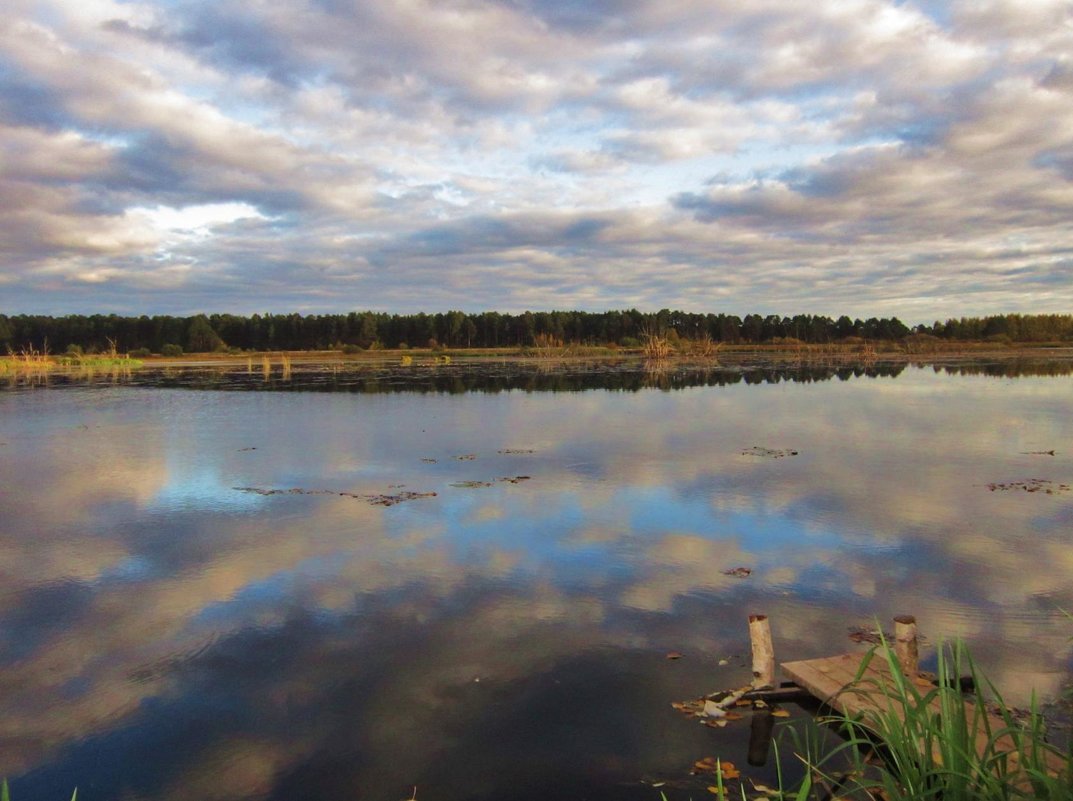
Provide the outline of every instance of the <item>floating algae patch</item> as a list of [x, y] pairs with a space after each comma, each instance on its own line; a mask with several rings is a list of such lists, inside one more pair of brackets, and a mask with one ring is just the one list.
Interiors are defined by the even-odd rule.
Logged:
[[990, 483], [985, 486], [991, 491], [1024, 491], [1030, 493], [1036, 493], [1041, 492], [1049, 495], [1065, 493], [1071, 489], [1070, 485], [1049, 480], [1032, 478], [1027, 480], [999, 483]]
[[296, 488], [284, 489], [249, 487], [233, 487], [234, 490], [265, 496], [284, 495], [313, 495], [347, 497], [365, 501], [373, 505], [386, 506], [392, 506], [407, 501], [438, 496], [436, 492], [416, 492], [410, 491], [394, 494], [359, 494], [341, 491], [322, 489], [310, 489]]
[[776, 459], [799, 455], [799, 451], [792, 449], [772, 449], [756, 446], [752, 446], [741, 451], [741, 455], [752, 456]]

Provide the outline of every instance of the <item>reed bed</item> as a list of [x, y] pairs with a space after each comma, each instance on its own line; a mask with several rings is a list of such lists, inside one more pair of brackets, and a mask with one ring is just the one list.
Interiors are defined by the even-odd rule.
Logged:
[[664, 360], [671, 356], [674, 350], [669, 339], [663, 336], [649, 332], [643, 335], [642, 342], [642, 353], [645, 359], [656, 361]]

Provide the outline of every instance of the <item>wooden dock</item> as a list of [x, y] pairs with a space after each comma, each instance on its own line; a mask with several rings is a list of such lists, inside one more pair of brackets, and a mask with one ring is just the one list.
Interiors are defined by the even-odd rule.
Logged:
[[[864, 717], [883, 713], [891, 708], [891, 699], [896, 698], [894, 679], [887, 661], [878, 655], [870, 660], [865, 669], [860, 671], [864, 655], [860, 653], [850, 653], [830, 657], [782, 663], [782, 670], [794, 683], [828, 706], [851, 718]], [[933, 687], [930, 681], [925, 686], [916, 687], [922, 694]]]
[[[907, 702], [892, 671], [890, 661], [878, 652], [873, 654], [852, 653], [815, 659], [782, 663], [782, 670], [795, 684], [834, 710], [871, 728], [879, 721], [905, 723], [907, 710], [912, 716], [922, 712], [911, 697]], [[973, 722], [980, 713], [979, 701], [964, 700], [966, 718], [974, 735], [977, 755], [1004, 753], [1009, 768], [1016, 774], [1019, 755], [1017, 733], [1011, 732], [1007, 721], [997, 714], [987, 713], [986, 719]], [[913, 622], [906, 638], [898, 637], [895, 643], [900, 679], [914, 688], [921, 699], [929, 697], [928, 715], [941, 714], [939, 693], [931, 694], [936, 684], [918, 673], [916, 666], [916, 630], [913, 618], [901, 618]], [[1042, 750], [1040, 754], [1049, 774], [1057, 776], [1068, 770], [1068, 760], [1049, 750]]]

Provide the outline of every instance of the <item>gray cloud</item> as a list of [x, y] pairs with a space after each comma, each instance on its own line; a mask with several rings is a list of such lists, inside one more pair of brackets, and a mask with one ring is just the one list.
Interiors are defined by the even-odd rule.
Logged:
[[[791, 4], [667, 3], [615, 0], [570, 5], [526, 0], [511, 2], [380, 4], [321, 2], [258, 9], [241, 3], [34, 5], [19, 0], [0, 17], [0, 203], [0, 278], [9, 311], [127, 311], [388, 309], [652, 306], [682, 305], [695, 309], [896, 313], [913, 321], [947, 314], [1069, 310], [1073, 291], [1058, 280], [1068, 259], [1073, 123], [1069, 54], [1073, 49], [1073, 26], [1066, 3], [950, 5], [883, 2]], [[185, 213], [203, 218], [208, 208], [221, 214], [184, 233], [160, 224]]]

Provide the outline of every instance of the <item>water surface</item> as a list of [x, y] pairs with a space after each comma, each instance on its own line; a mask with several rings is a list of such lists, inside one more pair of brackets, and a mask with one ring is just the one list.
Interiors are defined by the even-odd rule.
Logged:
[[[659, 798], [654, 781], [672, 798], [700, 797], [704, 786], [687, 776], [693, 760], [714, 754], [743, 765], [749, 722], [714, 731], [679, 716], [669, 703], [747, 682], [747, 614], [769, 613], [780, 660], [862, 650], [847, 638], [847, 628], [913, 612], [929, 639], [966, 638], [990, 677], [1014, 700], [1058, 693], [1069, 676], [1073, 565], [1073, 450], [1073, 382], [1068, 363], [962, 365], [644, 370], [636, 365], [429, 367], [348, 372], [326, 367], [275, 373], [194, 370], [14, 383], [0, 394], [0, 768], [18, 798], [67, 797], [77, 784], [80, 798], [362, 799], [436, 799]], [[737, 566], [753, 569], [746, 579], [724, 574]]]

